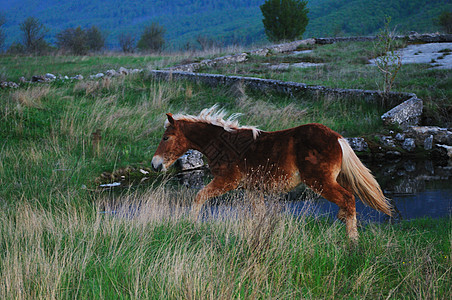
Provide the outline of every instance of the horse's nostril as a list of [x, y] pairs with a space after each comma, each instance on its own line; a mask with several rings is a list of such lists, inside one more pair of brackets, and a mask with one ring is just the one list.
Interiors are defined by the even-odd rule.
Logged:
[[162, 165], [158, 165], [156, 168], [153, 163], [152, 166], [153, 171], [157, 172], [161, 170], [162, 169]]

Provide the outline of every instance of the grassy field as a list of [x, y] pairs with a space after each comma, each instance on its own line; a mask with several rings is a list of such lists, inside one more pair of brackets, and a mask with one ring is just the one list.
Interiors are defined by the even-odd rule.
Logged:
[[[132, 166], [147, 167], [163, 132], [163, 124], [166, 112], [184, 112], [194, 114], [217, 103], [231, 112], [242, 112], [242, 125], [256, 125], [265, 130], [276, 130], [314, 121], [323, 123], [348, 136], [367, 134], [384, 130], [380, 120], [381, 110], [352, 99], [335, 99], [324, 97], [313, 99], [294, 99], [279, 95], [251, 92], [240, 86], [214, 88], [187, 82], [168, 82], [153, 80], [144, 73], [131, 76], [46, 84], [24, 85], [14, 90], [0, 90], [0, 297], [8, 299], [57, 298], [123, 299], [162, 298], [287, 298], [451, 298], [451, 219], [405, 221], [395, 225], [369, 224], [360, 229], [361, 239], [355, 248], [346, 242], [344, 224], [323, 218], [313, 218], [309, 212], [299, 218], [281, 210], [276, 197], [269, 198], [268, 210], [254, 214], [249, 207], [254, 195], [231, 193], [222, 204], [211, 203], [212, 210], [224, 207], [224, 216], [207, 214], [202, 222], [191, 222], [186, 216], [194, 191], [170, 184], [158, 184], [156, 188], [145, 184], [116, 192], [98, 190], [96, 180], [102, 173]], [[143, 68], [166, 67], [188, 58], [165, 57], [45, 58], [55, 69], [49, 70], [36, 58], [1, 57], [3, 74], [7, 79], [40, 72], [90, 74], [121, 66]], [[100, 139], [92, 138], [96, 131]]]

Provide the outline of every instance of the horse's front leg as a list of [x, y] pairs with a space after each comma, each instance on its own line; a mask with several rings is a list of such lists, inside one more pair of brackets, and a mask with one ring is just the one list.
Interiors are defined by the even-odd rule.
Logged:
[[190, 216], [193, 221], [197, 219], [203, 204], [209, 199], [214, 197], [219, 196], [238, 187], [239, 178], [235, 176], [229, 176], [225, 177], [221, 176], [216, 176], [211, 182], [197, 193], [195, 200], [192, 207]]

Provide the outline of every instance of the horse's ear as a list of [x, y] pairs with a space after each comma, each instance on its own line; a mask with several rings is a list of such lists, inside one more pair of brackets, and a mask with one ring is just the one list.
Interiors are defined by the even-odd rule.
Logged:
[[167, 115], [168, 120], [172, 126], [173, 125], [174, 125], [175, 122], [172, 114], [170, 113], [165, 114]]

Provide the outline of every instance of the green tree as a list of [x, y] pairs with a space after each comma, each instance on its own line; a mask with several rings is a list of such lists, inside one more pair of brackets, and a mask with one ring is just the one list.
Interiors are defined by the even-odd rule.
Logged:
[[162, 50], [165, 42], [164, 39], [165, 29], [158, 24], [153, 22], [153, 23], [145, 28], [142, 34], [140, 39], [137, 44], [137, 46], [141, 51], [145, 51], [158, 52]]
[[2, 28], [2, 27], [6, 22], [6, 17], [4, 15], [0, 13], [0, 52], [3, 52], [4, 45], [6, 37], [6, 36]]
[[89, 49], [87, 42], [87, 32], [80, 27], [74, 28], [69, 28], [64, 30], [60, 32], [56, 35], [56, 43], [59, 49], [64, 52], [68, 52], [72, 53], [76, 55], [86, 55]]
[[33, 17], [28, 17], [24, 22], [20, 24], [20, 29], [22, 32], [23, 38], [23, 42], [24, 50], [28, 53], [35, 53], [39, 54], [45, 51], [48, 47], [47, 41], [45, 42], [44, 38], [48, 31], [44, 25], [37, 19]]
[[105, 45], [105, 37], [101, 32], [97, 26], [91, 26], [93, 27], [86, 29], [87, 46], [91, 52], [92, 51], [97, 52], [103, 49]]
[[443, 30], [447, 33], [449, 34], [452, 33], [452, 12], [448, 11], [445, 11], [441, 13], [441, 14], [438, 18], [438, 23]]
[[307, 2], [298, 0], [266, 0], [265, 3], [260, 6], [261, 11], [263, 15], [263, 22], [266, 34], [270, 41], [275, 42], [285, 40], [295, 40], [301, 38], [304, 32], [309, 20], [307, 15], [309, 11], [306, 7]]

